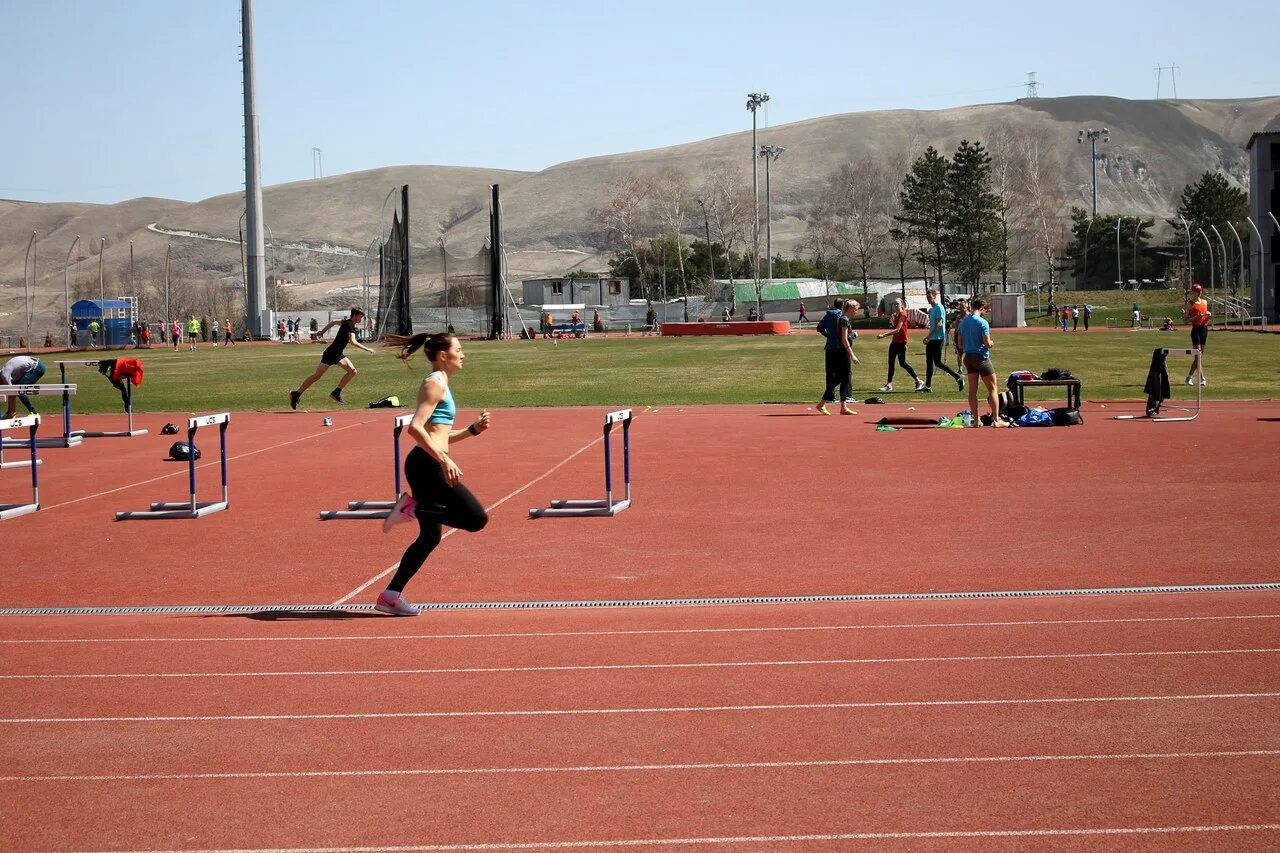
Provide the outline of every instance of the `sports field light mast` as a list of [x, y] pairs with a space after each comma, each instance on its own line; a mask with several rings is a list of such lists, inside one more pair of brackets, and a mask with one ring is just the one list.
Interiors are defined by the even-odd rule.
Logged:
[[760, 147], [760, 156], [765, 159], [766, 173], [766, 236], [767, 278], [773, 280], [773, 258], [771, 242], [771, 172], [770, 163], [777, 160], [786, 149], [783, 147], [767, 144]]
[[259, 132], [256, 93], [253, 0], [241, 0], [242, 60], [244, 113], [245, 173], [245, 203], [247, 235], [246, 310], [249, 331], [254, 338], [264, 337], [264, 320], [266, 297], [264, 263], [263, 207], [259, 150]]
[[99, 256], [99, 288], [100, 292], [99, 309], [100, 316], [99, 320], [103, 337], [103, 343], [106, 343], [108, 338], [105, 323], [105, 297], [103, 264], [106, 240], [105, 236], [100, 237]]
[[172, 243], [166, 245], [165, 268], [164, 308], [165, 318], [163, 322], [167, 325], [172, 323], [173, 319], [170, 314], [170, 295], [171, 273], [171, 255]]
[[30, 264], [31, 273], [30, 278], [33, 287], [36, 275], [35, 270], [36, 252], [38, 248], [38, 237], [37, 232], [33, 230], [24, 259], [24, 303], [26, 318], [26, 340], [28, 348], [31, 347], [31, 288], [28, 284], [28, 264]]
[[709, 225], [709, 218], [704, 199], [698, 198], [697, 203], [702, 210], [704, 217], [704, 229], [707, 247], [709, 266], [710, 288], [710, 295], [714, 298], [715, 281], [716, 281], [714, 266], [714, 253], [712, 248]]
[[1096, 149], [1099, 138], [1103, 143], [1109, 143], [1109, 129], [1104, 127], [1100, 129], [1089, 128], [1078, 130], [1078, 144], [1082, 144], [1086, 138], [1090, 141], [1091, 147], [1092, 200], [1092, 213], [1096, 218], [1098, 210], [1097, 172], [1097, 160]]
[[72, 253], [80, 242], [80, 237], [78, 234], [69, 248], [64, 266], [64, 299], [66, 316], [63, 328], [67, 335], [67, 345], [69, 348], [71, 344], [70, 337], [70, 329], [71, 321], [69, 291], [69, 273], [68, 273], [70, 257]]
[[1116, 226], [1116, 238], [1117, 280], [1116, 284], [1119, 289], [1123, 290], [1124, 281], [1123, 277], [1121, 259], [1121, 224], [1124, 218], [1124, 215], [1117, 215]]
[[751, 154], [754, 204], [753, 211], [753, 274], [757, 297], [757, 313], [761, 312], [759, 264], [759, 220], [758, 163], [757, 130], [757, 110], [771, 99], [767, 93], [749, 93], [746, 108], [752, 113], [752, 150]]

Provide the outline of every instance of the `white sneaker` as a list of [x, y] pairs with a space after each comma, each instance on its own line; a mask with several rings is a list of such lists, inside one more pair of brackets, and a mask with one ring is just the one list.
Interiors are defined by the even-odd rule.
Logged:
[[1185, 379], [1185, 384], [1188, 386], [1192, 386], [1194, 383], [1193, 377], [1188, 375]]
[[1206, 379], [1202, 377], [1200, 381], [1200, 386], [1204, 387], [1207, 386], [1207, 379]]
[[878, 391], [885, 392], [893, 392], [893, 387], [891, 383], [887, 383], [887, 384], [881, 387]]
[[416, 500], [407, 492], [403, 492], [399, 496], [389, 515], [383, 521], [382, 529], [384, 533], [389, 532], [391, 528], [397, 524], [411, 521], [415, 519]]
[[389, 593], [385, 591], [379, 595], [374, 607], [377, 611], [397, 616], [416, 616], [420, 614], [420, 610], [407, 602], [402, 595], [398, 595], [394, 598], [389, 597]]
[[924, 382], [918, 379], [917, 378], [916, 383], [915, 391], [920, 392], [925, 390], [926, 386]]

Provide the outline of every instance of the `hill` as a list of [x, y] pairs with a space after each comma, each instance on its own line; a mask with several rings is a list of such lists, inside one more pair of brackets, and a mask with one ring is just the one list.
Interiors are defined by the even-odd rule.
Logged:
[[[350, 303], [362, 280], [365, 250], [387, 227], [383, 202], [392, 188], [407, 182], [411, 188], [411, 241], [424, 258], [436, 251], [442, 233], [454, 255], [473, 255], [487, 234], [487, 185], [498, 182], [502, 189], [511, 278], [601, 267], [610, 250], [592, 211], [608, 202], [611, 185], [619, 178], [679, 168], [695, 187], [713, 164], [726, 163], [750, 186], [750, 130], [676, 146], [576, 160], [533, 173], [443, 166], [397, 166], [269, 187], [263, 192], [267, 220], [280, 274], [307, 285], [289, 288], [295, 305]], [[1244, 145], [1250, 134], [1280, 119], [1280, 97], [1203, 101], [1135, 101], [1106, 97], [1082, 96], [1025, 100], [936, 111], [895, 110], [830, 116], [763, 129], [759, 140], [788, 149], [773, 171], [774, 247], [789, 252], [804, 235], [805, 217], [823, 190], [827, 176], [841, 164], [867, 158], [895, 164], [929, 144], [948, 152], [963, 139], [986, 139], [999, 131], [1039, 137], [1061, 167], [1049, 180], [1062, 187], [1069, 202], [1087, 206], [1091, 193], [1088, 155], [1075, 141], [1079, 127], [1106, 125], [1112, 142], [1099, 148], [1100, 209], [1155, 216], [1170, 216], [1182, 187], [1208, 169], [1222, 171], [1239, 184], [1248, 178]], [[133, 241], [135, 281], [161, 281], [166, 244], [173, 244], [173, 275], [187, 285], [226, 290], [241, 271], [237, 235], [243, 194], [233, 193], [194, 203], [144, 197], [113, 205], [0, 201], [0, 327], [12, 332], [21, 325], [23, 258], [31, 231], [39, 233], [36, 328], [45, 329], [62, 313], [62, 263], [76, 234], [83, 239], [68, 275], [73, 290], [97, 292], [97, 257], [87, 257], [88, 244], [107, 237], [104, 267], [108, 296], [128, 289], [129, 242]], [[419, 282], [430, 287], [433, 277], [425, 263]]]

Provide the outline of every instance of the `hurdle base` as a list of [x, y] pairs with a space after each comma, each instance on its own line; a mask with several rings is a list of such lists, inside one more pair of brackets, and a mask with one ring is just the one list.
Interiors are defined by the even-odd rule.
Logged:
[[39, 504], [33, 503], [27, 504], [6, 504], [0, 505], [0, 521], [33, 513], [39, 510]]
[[148, 519], [191, 519], [200, 517], [227, 509], [229, 504], [225, 501], [197, 503], [193, 512], [192, 503], [188, 502], [161, 502], [151, 503], [149, 511], [119, 511], [115, 513], [115, 520]]
[[549, 507], [539, 508], [530, 508], [529, 513], [529, 518], [550, 517], [612, 517], [627, 509], [632, 504], [628, 498], [623, 500], [611, 502], [607, 500], [553, 500]]
[[[0, 462], [0, 469], [4, 469], [26, 467], [30, 467], [32, 463], [30, 459], [15, 461], [8, 461]], [[38, 458], [35, 463], [38, 465], [43, 464], [44, 460]]]
[[[73, 435], [68, 437], [58, 437], [38, 438], [36, 442], [37, 448], [68, 448], [80, 446], [82, 440], [80, 436]], [[4, 450], [16, 450], [29, 449], [31, 441], [16, 439], [4, 439], [2, 445]]]
[[347, 510], [331, 510], [321, 511], [319, 515], [322, 520], [347, 519], [384, 519], [390, 516], [391, 509], [349, 509]]
[[148, 429], [135, 429], [137, 430], [114, 431], [98, 431], [76, 430], [71, 433], [72, 438], [122, 437], [133, 437], [148, 434]]

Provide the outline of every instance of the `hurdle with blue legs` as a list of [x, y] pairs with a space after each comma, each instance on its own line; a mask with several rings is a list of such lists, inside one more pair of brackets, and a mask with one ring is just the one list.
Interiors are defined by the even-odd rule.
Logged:
[[[0, 398], [7, 398], [13, 396], [62, 396], [65, 419], [70, 410], [70, 397], [77, 394], [77, 384], [43, 384], [8, 386], [0, 385]], [[60, 437], [52, 437], [38, 438], [37, 443], [40, 448], [51, 447], [66, 448], [79, 446], [83, 441], [80, 435], [65, 434]], [[0, 438], [0, 449], [26, 448], [26, 440]]]
[[393, 499], [389, 501], [376, 500], [362, 501], [349, 501], [346, 510], [325, 510], [320, 512], [320, 518], [324, 520], [341, 519], [383, 519], [389, 516], [402, 489], [401, 438], [404, 428], [412, 421], [413, 413], [396, 416], [394, 420], [392, 438], [394, 485]]
[[37, 432], [40, 422], [40, 415], [29, 415], [24, 417], [9, 419], [0, 419], [0, 437], [7, 430], [29, 429], [29, 436], [24, 442], [30, 449], [30, 460], [24, 464], [31, 470], [32, 497], [31, 502], [22, 504], [0, 504], [0, 521], [36, 512], [39, 508], [38, 478], [39, 460], [37, 454], [38, 441]]
[[[150, 519], [181, 519], [198, 518], [227, 509], [229, 505], [227, 439], [227, 431], [230, 421], [230, 412], [188, 418], [187, 444], [191, 451], [188, 455], [190, 500], [178, 502], [152, 502], [148, 511], [119, 511], [115, 513], [115, 520]], [[221, 501], [199, 502], [197, 495], [197, 482], [195, 452], [195, 437], [199, 427], [219, 426], [219, 441], [221, 484]]]
[[[569, 499], [553, 500], [548, 507], [529, 509], [530, 518], [551, 517], [583, 517], [614, 516], [630, 507], [632, 502], [630, 452], [630, 432], [632, 421], [632, 409], [613, 411], [606, 414], [603, 429], [605, 492], [605, 499]], [[612, 457], [610, 439], [614, 424], [621, 422], [623, 426], [623, 468], [624, 498], [618, 501], [613, 501]]]
[[[98, 437], [132, 437], [147, 434], [147, 429], [134, 429], [132, 410], [132, 386], [126, 381], [125, 386], [126, 390], [125, 401], [126, 429], [117, 431], [102, 431], [74, 430], [72, 426], [72, 416], [70, 395], [63, 393], [63, 425], [64, 439]], [[66, 387], [67, 367], [89, 367], [98, 368], [102, 360], [96, 359], [86, 360], [61, 360], [56, 362], [59, 368], [61, 381]]]

